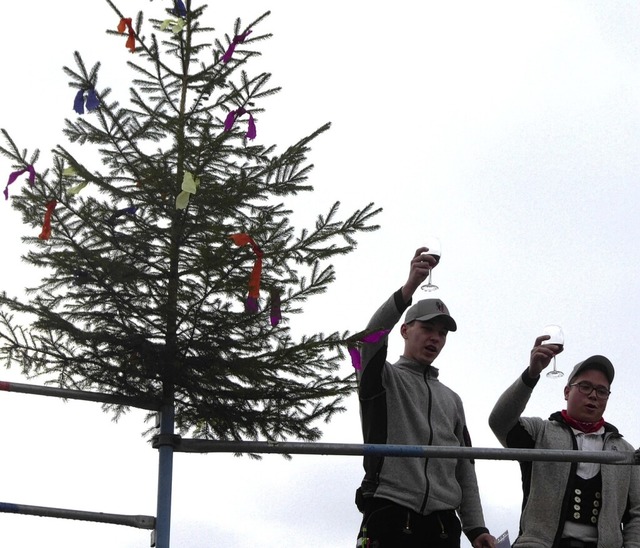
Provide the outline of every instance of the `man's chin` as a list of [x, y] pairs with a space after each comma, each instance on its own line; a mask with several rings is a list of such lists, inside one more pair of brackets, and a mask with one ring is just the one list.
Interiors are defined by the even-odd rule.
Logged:
[[602, 417], [602, 413], [598, 410], [589, 410], [580, 414], [580, 418], [576, 419], [582, 422], [587, 422], [591, 423], [599, 421]]
[[430, 366], [436, 358], [437, 357], [437, 353], [428, 353], [423, 356], [420, 362], [424, 365]]

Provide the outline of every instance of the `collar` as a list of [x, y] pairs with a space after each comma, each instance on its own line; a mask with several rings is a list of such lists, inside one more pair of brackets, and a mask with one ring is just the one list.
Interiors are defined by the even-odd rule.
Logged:
[[423, 376], [424, 375], [428, 378], [437, 379], [439, 374], [439, 369], [431, 365], [426, 366], [418, 363], [403, 356], [400, 356], [399, 360], [397, 361], [395, 365], [401, 366]]

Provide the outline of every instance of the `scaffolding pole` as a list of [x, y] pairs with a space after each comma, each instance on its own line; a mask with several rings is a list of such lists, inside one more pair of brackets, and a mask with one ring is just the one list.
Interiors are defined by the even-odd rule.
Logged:
[[[151, 539], [151, 545], [156, 547], [157, 527], [163, 532], [158, 548], [168, 548], [168, 532], [170, 516], [170, 505], [172, 454], [166, 459], [166, 449], [160, 451], [159, 500], [163, 501], [162, 505], [157, 505], [163, 509], [159, 519], [151, 516], [133, 516], [52, 508], [8, 503], [0, 503], [0, 512], [4, 512], [100, 522], [124, 525], [152, 530]], [[21, 383], [0, 381], [0, 391], [12, 392], [77, 400], [90, 401], [107, 404], [128, 406], [157, 412], [161, 409], [158, 403], [139, 398], [135, 398], [110, 394]], [[168, 477], [168, 500], [167, 496], [167, 475]]]
[[158, 548], [170, 548], [170, 540], [172, 493], [173, 461], [175, 444], [179, 442], [179, 436], [174, 435], [174, 415], [175, 411], [173, 403], [163, 406], [160, 415], [160, 435], [154, 438], [154, 448], [158, 448], [158, 481], [157, 504], [157, 520], [156, 527], [152, 535], [151, 546]]
[[158, 411], [160, 406], [156, 403], [142, 400], [142, 399], [103, 393], [43, 386], [12, 382], [0, 381], [0, 391], [4, 391], [46, 396], [77, 400], [92, 401], [109, 404], [129, 406], [152, 411]]
[[398, 445], [384, 444], [354, 444], [303, 442], [227, 441], [221, 441], [194, 439], [181, 439], [175, 446], [176, 452], [197, 453], [226, 452], [235, 453], [264, 453], [332, 455], [417, 457], [460, 458], [498, 460], [579, 462], [591, 462], [620, 465], [640, 465], [639, 451], [591, 451], [536, 449], [489, 448], [449, 446]]
[[114, 514], [99, 512], [82, 511], [20, 504], [16, 504], [0, 502], [0, 513], [11, 513], [78, 520], [83, 521], [89, 521], [128, 526], [143, 529], [155, 529], [155, 518], [151, 516], [141, 515], [134, 515]]

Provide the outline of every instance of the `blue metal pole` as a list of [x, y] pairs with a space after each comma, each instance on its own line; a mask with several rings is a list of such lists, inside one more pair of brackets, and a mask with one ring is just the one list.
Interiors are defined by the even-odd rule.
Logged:
[[170, 542], [172, 480], [174, 445], [174, 417], [175, 411], [173, 402], [162, 407], [160, 419], [160, 433], [155, 444], [159, 452], [158, 484], [155, 541], [155, 548], [170, 548]]

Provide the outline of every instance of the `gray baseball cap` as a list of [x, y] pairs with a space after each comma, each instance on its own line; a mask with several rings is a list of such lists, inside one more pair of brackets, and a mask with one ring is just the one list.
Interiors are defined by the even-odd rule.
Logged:
[[606, 376], [611, 384], [614, 378], [614, 368], [609, 359], [601, 355], [594, 355], [576, 364], [569, 376], [567, 380], [567, 385], [571, 383], [575, 376], [576, 376], [581, 372], [588, 369], [597, 369], [602, 371]]
[[437, 318], [443, 318], [446, 327], [450, 331], [457, 331], [457, 326], [455, 320], [450, 316], [449, 311], [445, 304], [439, 299], [424, 299], [419, 301], [408, 309], [404, 322], [409, 323], [413, 321], [428, 321]]

